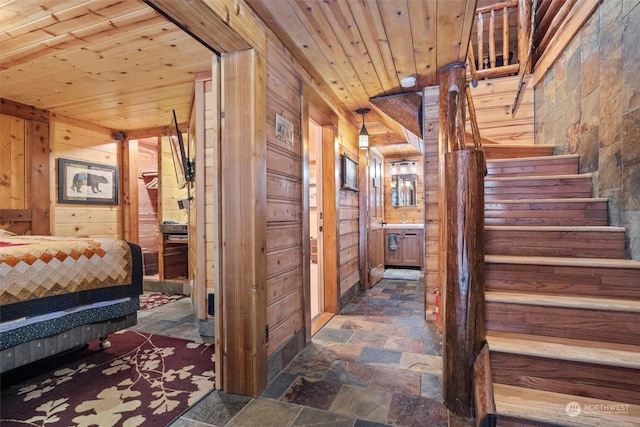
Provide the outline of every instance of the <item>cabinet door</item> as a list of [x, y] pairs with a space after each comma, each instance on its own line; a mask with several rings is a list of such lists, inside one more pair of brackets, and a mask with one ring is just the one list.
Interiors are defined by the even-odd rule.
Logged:
[[[385, 232], [385, 265], [402, 265], [402, 233]], [[395, 250], [392, 249], [395, 247]]]
[[406, 266], [421, 266], [421, 255], [422, 253], [421, 248], [421, 244], [420, 233], [416, 232], [404, 232], [402, 236], [402, 264]]

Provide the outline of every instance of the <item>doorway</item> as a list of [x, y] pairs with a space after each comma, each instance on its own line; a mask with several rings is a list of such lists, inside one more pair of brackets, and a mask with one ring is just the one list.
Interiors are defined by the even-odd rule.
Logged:
[[320, 151], [322, 140], [322, 126], [310, 117], [309, 122], [309, 221], [310, 247], [310, 293], [311, 319], [316, 319], [319, 314], [324, 312], [324, 288], [320, 285], [324, 283], [323, 276], [323, 246], [321, 236], [323, 230], [322, 199], [319, 195], [322, 195], [322, 152]]
[[335, 136], [336, 132], [335, 114], [327, 109], [322, 110], [310, 102], [308, 106], [307, 130], [306, 134], [308, 143], [305, 154], [305, 167], [308, 167], [308, 184], [307, 198], [309, 231], [308, 236], [310, 246], [308, 263], [309, 267], [309, 296], [306, 311], [309, 315], [310, 337], [314, 334], [331, 319], [338, 309], [338, 257], [337, 244], [338, 228], [337, 215], [336, 154]]

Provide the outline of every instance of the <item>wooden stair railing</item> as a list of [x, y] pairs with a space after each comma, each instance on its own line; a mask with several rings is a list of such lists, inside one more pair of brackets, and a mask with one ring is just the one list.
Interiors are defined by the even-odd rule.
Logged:
[[[476, 9], [477, 37], [475, 41], [477, 48], [477, 56], [472, 43], [469, 44], [468, 55], [468, 70], [472, 80], [476, 81], [480, 79], [506, 76], [530, 72], [531, 68], [529, 64], [525, 65], [528, 51], [529, 41], [531, 37], [531, 0], [508, 0]], [[517, 24], [517, 46], [511, 46], [510, 39], [509, 20], [510, 16], [516, 16]], [[502, 20], [502, 37], [501, 44], [496, 34], [496, 26], [497, 17]], [[517, 61], [512, 64], [510, 58], [511, 49], [517, 49]], [[485, 16], [488, 20], [488, 26], [485, 26]], [[485, 56], [485, 44], [488, 48], [488, 52]]]

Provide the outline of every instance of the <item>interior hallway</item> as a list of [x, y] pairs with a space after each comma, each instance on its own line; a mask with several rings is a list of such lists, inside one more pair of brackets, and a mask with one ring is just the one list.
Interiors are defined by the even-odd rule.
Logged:
[[[384, 279], [373, 288], [357, 297], [315, 335], [311, 344], [293, 360], [291, 364], [271, 382], [260, 398], [256, 399], [214, 391], [182, 415], [172, 426], [319, 426], [448, 426], [447, 412], [442, 403], [441, 373], [442, 369], [441, 338], [433, 324], [426, 325], [423, 319], [423, 281], [392, 280]], [[189, 333], [194, 330], [189, 297], [167, 305], [142, 312], [136, 330], [185, 338], [193, 338]]]

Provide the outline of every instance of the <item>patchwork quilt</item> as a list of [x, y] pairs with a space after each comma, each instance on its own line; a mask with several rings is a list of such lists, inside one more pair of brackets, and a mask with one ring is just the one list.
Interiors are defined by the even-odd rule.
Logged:
[[68, 238], [45, 236], [0, 237], [0, 321], [45, 313], [54, 308], [58, 310], [97, 300], [106, 300], [139, 293], [128, 290], [133, 281], [133, 263], [131, 247], [126, 241], [110, 239], [78, 238]]

